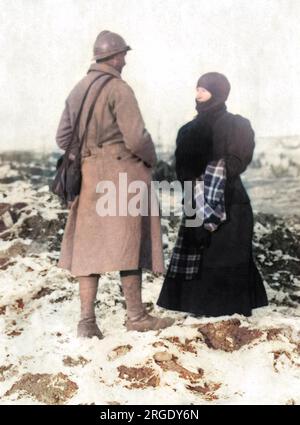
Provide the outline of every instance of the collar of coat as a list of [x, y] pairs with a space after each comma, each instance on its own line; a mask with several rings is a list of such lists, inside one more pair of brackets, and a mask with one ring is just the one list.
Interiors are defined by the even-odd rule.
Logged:
[[94, 71], [108, 73], [118, 78], [121, 78], [121, 75], [116, 69], [109, 65], [104, 63], [93, 63], [90, 67], [88, 71], [88, 73], [92, 71]]

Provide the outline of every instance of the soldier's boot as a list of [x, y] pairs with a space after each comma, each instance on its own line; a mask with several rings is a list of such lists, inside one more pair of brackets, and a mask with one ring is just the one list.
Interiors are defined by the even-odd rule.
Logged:
[[95, 303], [97, 292], [99, 275], [93, 275], [89, 276], [83, 276], [79, 277], [79, 287], [81, 307], [81, 318], [77, 326], [77, 337], [91, 338], [95, 336], [100, 339], [102, 339], [103, 335], [97, 325], [95, 315]]
[[95, 317], [93, 318], [89, 318], [81, 319], [78, 324], [77, 327], [77, 337], [90, 338], [94, 337], [95, 336], [100, 339], [104, 338], [102, 333], [97, 325]]
[[167, 318], [159, 318], [148, 314], [145, 308], [145, 304], [142, 303], [141, 286], [142, 275], [140, 270], [131, 271], [121, 272], [121, 280], [123, 292], [125, 298], [127, 310], [127, 316], [126, 327], [128, 331], [134, 331], [144, 332], [146, 331], [163, 329], [173, 325], [175, 319]]
[[169, 317], [161, 318], [153, 316], [147, 313], [146, 312], [143, 316], [137, 319], [130, 319], [128, 318], [126, 322], [126, 327], [128, 331], [135, 331], [144, 332], [152, 330], [157, 330], [166, 328], [171, 326], [174, 324], [175, 320]]

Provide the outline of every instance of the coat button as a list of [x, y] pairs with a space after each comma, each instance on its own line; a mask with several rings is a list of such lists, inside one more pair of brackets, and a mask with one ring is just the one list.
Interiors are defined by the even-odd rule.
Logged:
[[122, 159], [119, 155], [117, 158], [117, 160], [121, 160]]
[[103, 147], [103, 144], [99, 143], [98, 142], [98, 147], [101, 148]]

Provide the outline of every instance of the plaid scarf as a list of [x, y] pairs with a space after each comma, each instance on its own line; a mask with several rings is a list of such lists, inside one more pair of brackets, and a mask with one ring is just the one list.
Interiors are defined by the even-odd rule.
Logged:
[[225, 161], [222, 158], [221, 160], [209, 163], [205, 171], [205, 174], [200, 178], [203, 180], [196, 180], [195, 191], [196, 214], [203, 218], [203, 223], [204, 228], [212, 232], [216, 230], [220, 224], [222, 222], [226, 220], [225, 204], [224, 194], [226, 179]]
[[[216, 231], [220, 224], [226, 220], [225, 204], [224, 193], [226, 181], [226, 174], [225, 161], [222, 159], [218, 161], [210, 162], [207, 166], [204, 174], [196, 181], [194, 193], [194, 198], [196, 206], [196, 215], [200, 220], [200, 224], [207, 230], [211, 232]], [[187, 246], [184, 242], [184, 230], [187, 218], [183, 216], [167, 273], [167, 277], [174, 278], [179, 276], [186, 280], [190, 280], [196, 277], [199, 272], [201, 259], [203, 248]]]

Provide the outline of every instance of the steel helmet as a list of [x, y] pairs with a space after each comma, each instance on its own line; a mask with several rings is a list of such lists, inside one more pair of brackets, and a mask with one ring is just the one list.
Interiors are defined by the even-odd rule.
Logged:
[[108, 31], [101, 31], [98, 35], [94, 44], [93, 52], [94, 54], [93, 60], [97, 60], [104, 59], [125, 51], [131, 50], [130, 46], [128, 46], [123, 38], [119, 34]]

